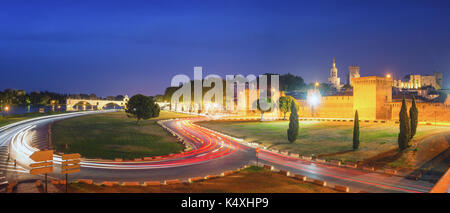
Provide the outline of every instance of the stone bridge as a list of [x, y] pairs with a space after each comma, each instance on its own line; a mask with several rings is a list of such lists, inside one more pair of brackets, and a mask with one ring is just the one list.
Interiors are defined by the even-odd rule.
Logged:
[[107, 105], [112, 104], [120, 106], [121, 108], [125, 108], [126, 104], [127, 103], [129, 99], [127, 95], [126, 95], [124, 99], [122, 101], [110, 100], [99, 100], [79, 99], [74, 99], [68, 98], [66, 101], [66, 111], [76, 111], [80, 110], [80, 106], [81, 106], [81, 110], [86, 110], [87, 106], [91, 106], [92, 111], [93, 110], [101, 110]]

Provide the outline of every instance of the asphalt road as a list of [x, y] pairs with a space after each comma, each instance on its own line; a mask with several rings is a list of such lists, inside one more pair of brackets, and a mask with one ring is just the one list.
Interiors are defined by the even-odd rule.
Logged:
[[[163, 124], [181, 137], [193, 147], [191, 151], [147, 161], [125, 162], [119, 162], [91, 159], [83, 159], [81, 173], [70, 174], [70, 179], [92, 179], [96, 182], [107, 181], [148, 181], [178, 179], [183, 180], [194, 177], [219, 174], [224, 171], [238, 168], [256, 161], [256, 155], [255, 148], [238, 139], [227, 137], [197, 125], [193, 123], [203, 118], [182, 119], [167, 121]], [[349, 186], [352, 192], [364, 191], [369, 192], [427, 192], [432, 188], [433, 184], [429, 182], [412, 180], [401, 177], [382, 174], [312, 162], [286, 156], [264, 150], [259, 153], [259, 163], [272, 165], [278, 169], [283, 169], [295, 174], [300, 174], [312, 178], [327, 181], [328, 185], [342, 185]], [[16, 165], [11, 161], [7, 162], [1, 157], [0, 171], [15, 175], [22, 174], [22, 178], [29, 179], [34, 177], [28, 174], [28, 165], [33, 161], [27, 157], [37, 150], [46, 148], [45, 132], [48, 124], [57, 120], [100, 112], [89, 112], [71, 113], [55, 116], [43, 117], [22, 122], [0, 128], [0, 157], [8, 155], [9, 149], [12, 158], [17, 160]], [[56, 163], [54, 173], [49, 175], [54, 178], [64, 178], [60, 173], [60, 157], [56, 154], [53, 159]]]

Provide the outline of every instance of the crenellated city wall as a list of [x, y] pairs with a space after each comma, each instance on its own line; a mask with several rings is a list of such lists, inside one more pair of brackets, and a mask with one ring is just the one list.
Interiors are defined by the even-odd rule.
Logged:
[[[420, 122], [431, 122], [429, 123], [438, 122], [450, 122], [450, 106], [445, 103], [416, 103], [416, 105], [418, 109], [418, 117]], [[399, 120], [399, 115], [401, 108], [401, 102], [394, 102], [390, 104], [390, 107], [392, 107], [392, 112], [391, 119], [394, 120]], [[408, 114], [412, 103], [409, 99], [407, 102]]]

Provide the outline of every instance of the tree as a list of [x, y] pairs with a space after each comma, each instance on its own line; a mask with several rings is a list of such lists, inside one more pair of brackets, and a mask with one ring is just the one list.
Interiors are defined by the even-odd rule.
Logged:
[[408, 145], [410, 138], [411, 131], [410, 128], [410, 123], [407, 111], [407, 107], [406, 102], [404, 96], [402, 102], [401, 110], [399, 114], [399, 118], [400, 122], [399, 127], [400, 125], [400, 132], [398, 138], [398, 142], [399, 148], [400, 150], [404, 150]]
[[305, 85], [303, 78], [299, 76], [291, 75], [293, 74], [287, 73], [289, 74], [281, 75], [279, 76], [280, 90], [283, 91], [291, 91], [298, 90], [304, 87]]
[[289, 120], [289, 127], [287, 131], [287, 134], [289, 142], [293, 143], [297, 138], [299, 129], [299, 124], [298, 119], [297, 108], [295, 102], [292, 102], [291, 105], [291, 109], [290, 107], [291, 112]]
[[353, 150], [357, 150], [359, 147], [359, 142], [360, 144], [359, 137], [359, 133], [360, 135], [359, 128], [359, 117], [358, 112], [356, 109], [354, 121], [353, 139]]
[[411, 128], [410, 139], [412, 139], [416, 133], [418, 122], [418, 110], [416, 104], [415, 98], [413, 95], [412, 104], [412, 105], [409, 112], [410, 112], [410, 126]]
[[272, 98], [267, 98], [266, 100], [262, 100], [258, 99], [252, 104], [256, 105], [257, 110], [261, 112], [261, 122], [263, 119], [263, 115], [265, 112], [269, 112], [272, 108], [273, 107], [273, 103], [271, 99]]
[[159, 107], [152, 98], [145, 96], [141, 94], [137, 94], [130, 98], [126, 105], [126, 112], [129, 117], [135, 117], [137, 120], [137, 125], [141, 119], [148, 119], [154, 117], [158, 117], [159, 115], [160, 109]]
[[290, 96], [284, 96], [279, 98], [279, 108], [280, 110], [283, 114], [283, 118], [285, 121], [286, 117], [286, 113], [290, 112], [291, 104], [294, 100], [294, 98]]

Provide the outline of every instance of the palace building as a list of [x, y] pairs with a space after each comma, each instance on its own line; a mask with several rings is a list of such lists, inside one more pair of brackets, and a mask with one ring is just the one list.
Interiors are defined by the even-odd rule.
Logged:
[[401, 79], [395, 80], [393, 82], [393, 86], [400, 89], [419, 89], [423, 87], [430, 86], [436, 89], [440, 89], [443, 88], [443, 82], [442, 78], [443, 76], [441, 72], [434, 72], [434, 74], [432, 75], [416, 75], [418, 74], [413, 75], [409, 75], [409, 81], [402, 81]]

